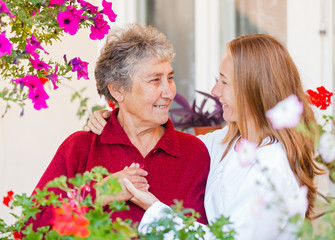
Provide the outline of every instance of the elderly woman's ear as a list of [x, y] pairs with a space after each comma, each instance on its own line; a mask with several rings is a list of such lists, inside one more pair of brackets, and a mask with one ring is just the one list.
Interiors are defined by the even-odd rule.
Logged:
[[108, 89], [110, 93], [114, 98], [117, 102], [122, 102], [124, 99], [124, 89], [122, 87], [118, 86], [117, 86], [114, 84], [110, 83], [109, 85], [108, 83]]

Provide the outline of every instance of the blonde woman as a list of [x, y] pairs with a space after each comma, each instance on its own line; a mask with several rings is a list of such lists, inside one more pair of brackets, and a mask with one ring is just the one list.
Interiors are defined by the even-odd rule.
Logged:
[[[223, 117], [229, 123], [223, 129], [198, 137], [205, 143], [211, 158], [210, 172], [207, 181], [205, 199], [206, 215], [210, 223], [222, 215], [230, 217], [237, 234], [235, 239], [295, 239], [294, 228], [288, 224], [288, 220], [283, 214], [284, 209], [279, 206], [292, 207], [293, 203], [289, 199], [295, 195], [302, 195], [307, 186], [308, 207], [304, 203], [305, 199], [297, 199], [298, 203], [294, 205], [296, 212], [310, 218], [313, 212], [313, 207], [316, 191], [313, 181], [318, 169], [312, 159], [314, 151], [314, 139], [309, 138], [292, 128], [276, 130], [266, 116], [266, 112], [293, 93], [303, 105], [303, 112], [300, 120], [307, 125], [315, 121], [314, 116], [305, 96], [297, 69], [285, 47], [276, 39], [268, 35], [258, 34], [241, 36], [228, 43], [220, 67], [220, 76], [219, 80], [212, 89], [212, 94], [221, 100], [223, 111]], [[124, 183], [129, 191], [135, 196], [131, 200], [146, 211], [139, 227], [141, 231], [145, 231], [147, 225], [162, 216], [167, 206], [149, 192], [144, 192], [137, 189], [125, 178]], [[256, 144], [257, 162], [246, 167], [239, 164], [237, 150], [243, 143], [244, 139]], [[257, 199], [261, 199], [265, 203], [273, 203], [269, 208], [264, 207], [256, 214], [255, 209]], [[283, 197], [282, 204], [273, 204], [278, 200], [278, 196]], [[102, 123], [102, 116], [93, 121]], [[206, 239], [214, 238], [208, 232]], [[309, 129], [312, 133], [316, 134], [313, 129]], [[275, 191], [270, 187], [275, 186]]]

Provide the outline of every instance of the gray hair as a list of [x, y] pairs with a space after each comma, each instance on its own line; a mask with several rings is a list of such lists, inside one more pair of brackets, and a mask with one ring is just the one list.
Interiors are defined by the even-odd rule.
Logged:
[[154, 57], [159, 61], [172, 61], [174, 57], [175, 53], [173, 49], [172, 44], [167, 41], [165, 35], [154, 28], [150, 26], [146, 27], [134, 23], [132, 24], [128, 24], [123, 28], [115, 28], [109, 35], [103, 48], [96, 64], [95, 71], [96, 85], [99, 94], [105, 96], [106, 100], [110, 100], [117, 102], [110, 93], [107, 86], [112, 83], [114, 88], [118, 89], [123, 88], [128, 91], [131, 90], [131, 78], [136, 69], [136, 65], [142, 62], [144, 62]]

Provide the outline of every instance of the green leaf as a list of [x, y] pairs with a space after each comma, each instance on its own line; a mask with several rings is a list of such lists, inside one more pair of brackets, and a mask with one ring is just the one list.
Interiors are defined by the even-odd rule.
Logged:
[[125, 239], [134, 238], [137, 236], [136, 232], [128, 224], [124, 222], [119, 218], [117, 218], [113, 223], [113, 228], [116, 232], [117, 230], [118, 235], [121, 235], [121, 239]]
[[79, 174], [76, 174], [75, 177], [68, 180], [72, 185], [77, 187], [78, 188], [79, 188], [84, 185], [84, 184], [89, 182], [91, 180], [88, 175], [84, 174], [83, 175]]
[[129, 206], [126, 205], [126, 202], [120, 202], [116, 200], [113, 201], [113, 202], [108, 205], [110, 209], [112, 209], [114, 211], [120, 211], [129, 210]]
[[69, 188], [67, 184], [67, 178], [65, 176], [61, 176], [59, 177], [58, 177], [47, 183], [46, 186], [47, 188], [52, 187], [59, 188], [63, 187], [64, 188]]

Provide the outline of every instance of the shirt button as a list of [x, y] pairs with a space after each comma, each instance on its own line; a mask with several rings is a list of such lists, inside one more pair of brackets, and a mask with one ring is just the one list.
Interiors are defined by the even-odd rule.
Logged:
[[155, 153], [157, 152], [157, 149], [156, 149], [152, 152]]

